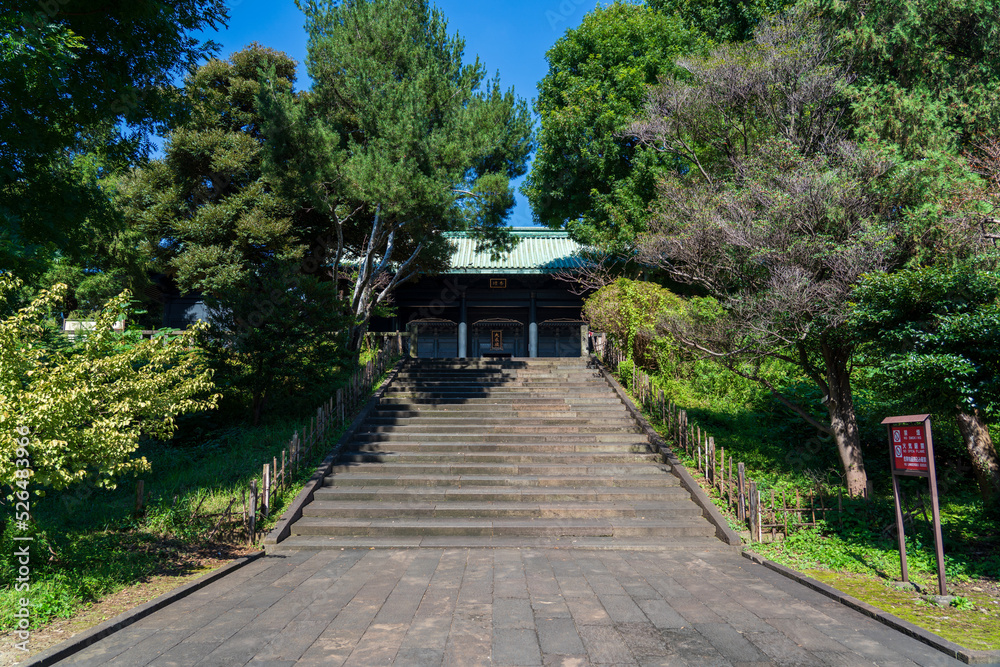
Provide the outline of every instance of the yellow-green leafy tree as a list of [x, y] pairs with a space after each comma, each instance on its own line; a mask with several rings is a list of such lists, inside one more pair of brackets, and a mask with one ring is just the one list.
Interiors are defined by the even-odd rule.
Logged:
[[[130, 295], [127, 291], [108, 301], [92, 329], [76, 345], [64, 350], [42, 345], [43, 323], [50, 307], [57, 302], [67, 287], [61, 284], [39, 294], [28, 306], [0, 321], [0, 484], [15, 486], [27, 479], [30, 488], [62, 489], [82, 480], [91, 480], [99, 486], [113, 488], [121, 477], [150, 470], [147, 459], [135, 455], [142, 435], [168, 439], [174, 431], [177, 415], [214, 408], [218, 401], [209, 370], [202, 364], [192, 346], [193, 329], [170, 339], [129, 340], [113, 326], [129, 312]], [[17, 288], [18, 281], [0, 276], [0, 297]], [[24, 449], [29, 455], [25, 466]]]

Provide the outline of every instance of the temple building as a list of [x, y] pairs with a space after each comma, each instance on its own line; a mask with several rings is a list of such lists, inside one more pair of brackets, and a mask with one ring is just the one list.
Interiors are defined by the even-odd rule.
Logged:
[[393, 296], [398, 315], [392, 320], [372, 321], [371, 331], [410, 331], [412, 356], [433, 358], [518, 357], [578, 357], [585, 352], [587, 329], [582, 319], [582, 297], [572, 293], [570, 283], [556, 279], [553, 275], [579, 266], [579, 245], [570, 239], [568, 233], [540, 228], [516, 228], [512, 231], [521, 240], [509, 254], [496, 261], [492, 260], [489, 253], [476, 253], [476, 242], [463, 232], [446, 234], [455, 246], [450, 269], [441, 275], [418, 278], [399, 287]]

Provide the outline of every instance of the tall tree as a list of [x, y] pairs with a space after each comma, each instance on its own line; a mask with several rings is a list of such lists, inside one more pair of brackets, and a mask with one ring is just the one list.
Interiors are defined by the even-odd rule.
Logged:
[[831, 0], [819, 3], [836, 28], [841, 47], [852, 53], [857, 78], [848, 91], [851, 107], [851, 125], [858, 141], [876, 138], [899, 146], [904, 157], [917, 158], [940, 152], [955, 154], [967, 146], [981, 133], [991, 134], [1000, 122], [1000, 51], [995, 47], [1000, 39], [1000, 3], [995, 0], [936, 0], [932, 2], [907, 3], [894, 0]]
[[[258, 95], [263, 84], [290, 93], [295, 81], [295, 60], [280, 52], [253, 44], [224, 61], [213, 59], [187, 77], [182, 93], [190, 108], [189, 115], [169, 133], [163, 156], [132, 172], [119, 183], [117, 202], [129, 227], [139, 231], [143, 248], [155, 269], [171, 276], [183, 291], [196, 290], [211, 294], [243, 282], [267, 261], [294, 262], [302, 257], [306, 243], [315, 233], [308, 215], [276, 191], [262, 172], [265, 149]], [[262, 82], [261, 71], [270, 73]]]
[[[253, 43], [224, 61], [213, 59], [186, 78], [183, 93], [191, 112], [170, 134], [162, 157], [122, 178], [117, 202], [130, 228], [137, 230], [152, 267], [170, 276], [182, 291], [201, 291], [211, 307], [211, 325], [201, 338], [222, 383], [238, 389], [230, 399], [249, 397], [247, 409], [257, 424], [277, 395], [301, 390], [301, 379], [313, 369], [312, 358], [334, 359], [343, 341], [336, 333], [345, 326], [344, 318], [330, 315], [331, 304], [339, 303], [330, 275], [312, 253], [323, 230], [323, 218], [306, 209], [263, 172], [266, 150], [263, 128], [265, 121], [259, 97], [263, 88], [291, 96], [295, 80], [296, 62], [283, 53]], [[325, 308], [328, 317], [318, 315]]]
[[338, 279], [349, 275], [350, 349], [358, 351], [374, 307], [385, 302], [396, 286], [420, 272], [445, 267], [452, 249], [439, 232], [468, 229], [495, 252], [511, 246], [514, 241], [503, 225], [515, 202], [509, 180], [524, 174], [533, 145], [532, 123], [527, 105], [510, 91], [502, 92], [498, 80], [487, 80], [480, 61], [463, 64], [464, 41], [449, 33], [444, 15], [424, 0], [346, 0], [303, 3], [309, 36], [309, 72], [314, 84], [309, 94], [297, 97], [272, 89], [267, 90], [269, 171], [326, 218], [330, 236], [326, 258]]
[[1000, 275], [966, 264], [953, 268], [925, 267], [866, 277], [852, 294], [854, 325], [872, 342], [867, 352], [878, 363], [873, 363], [875, 381], [885, 390], [910, 402], [919, 409], [955, 418], [968, 452], [984, 500], [1000, 508], [1000, 462], [987, 423], [1000, 407]]
[[9, 0], [0, 16], [0, 218], [0, 270], [40, 274], [54, 251], [87, 260], [85, 248], [95, 229], [105, 232], [116, 223], [101, 177], [143, 155], [146, 133], [170, 120], [179, 112], [171, 83], [176, 75], [194, 67], [216, 45], [193, 38], [191, 33], [219, 26], [228, 18], [224, 0], [142, 0], [108, 3], [101, 0], [63, 0], [48, 2]]
[[744, 41], [751, 38], [755, 28], [772, 15], [779, 12], [792, 3], [787, 0], [647, 0], [647, 4], [658, 12], [675, 14], [682, 18], [686, 24], [701, 31], [717, 43], [732, 41]]
[[644, 107], [647, 88], [666, 76], [678, 76], [682, 71], [674, 63], [679, 56], [701, 50], [707, 41], [697, 30], [686, 28], [682, 17], [673, 13], [659, 13], [646, 6], [617, 1], [607, 7], [599, 7], [586, 15], [578, 28], [568, 31], [546, 54], [550, 69], [540, 84], [536, 108], [541, 120], [539, 151], [522, 189], [540, 223], [555, 228], [567, 227], [578, 240], [618, 250], [631, 248], [636, 234], [645, 230], [649, 203], [655, 199], [657, 179], [664, 170], [677, 169], [677, 161], [645, 147], [625, 132]]
[[[708, 322], [676, 320], [673, 333], [681, 341], [724, 363], [728, 368], [767, 385], [775, 397], [819, 430], [834, 436], [850, 494], [866, 493], [866, 476], [855, 415], [850, 373], [855, 343], [846, 325], [849, 292], [862, 274], [888, 268], [897, 252], [890, 214], [898, 204], [893, 163], [877, 152], [845, 142], [840, 120], [844, 110], [841, 94], [851, 77], [847, 64], [838, 58], [831, 35], [813, 14], [799, 9], [758, 27], [751, 42], [717, 48], [709, 58], [688, 60], [691, 81], [669, 80], [651, 94], [647, 119], [633, 127], [636, 137], [691, 167], [661, 183], [659, 214], [641, 245], [641, 256], [679, 281], [696, 284], [720, 300], [725, 314]], [[740, 362], [775, 357], [799, 366], [822, 390], [829, 421], [816, 420], [807, 408], [789, 399], [763, 375], [747, 370]]]

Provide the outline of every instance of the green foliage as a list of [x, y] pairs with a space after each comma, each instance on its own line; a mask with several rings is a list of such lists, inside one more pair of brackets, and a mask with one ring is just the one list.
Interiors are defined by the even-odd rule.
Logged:
[[[146, 459], [133, 457], [142, 434], [169, 438], [179, 414], [214, 408], [219, 398], [212, 393], [211, 373], [188, 348], [194, 331], [171, 339], [138, 340], [113, 331], [113, 324], [130, 313], [128, 292], [109, 301], [81, 343], [68, 350], [41, 347], [43, 328], [40, 323], [48, 306], [58, 299], [65, 286], [57, 286], [53, 292], [44, 292], [28, 306], [0, 323], [0, 483], [13, 486], [17, 480], [18, 460], [28, 458], [32, 471], [28, 486], [61, 489], [86, 479], [113, 489], [121, 476], [149, 470]], [[3, 277], [0, 291], [7, 291], [16, 284]], [[27, 448], [28, 457], [17, 453]]]
[[677, 162], [623, 134], [644, 106], [647, 89], [664, 77], [682, 74], [674, 62], [679, 56], [703, 49], [707, 42], [673, 13], [658, 13], [645, 6], [620, 1], [588, 12], [580, 26], [567, 32], [548, 52], [549, 71], [539, 85], [536, 110], [542, 119], [538, 154], [522, 189], [540, 222], [555, 229], [567, 226], [578, 240], [617, 249], [631, 248], [637, 234], [645, 229], [649, 203], [655, 198], [657, 178], [665, 170], [678, 169]]
[[314, 219], [277, 193], [262, 173], [263, 157], [262, 117], [257, 97], [263, 85], [288, 93], [295, 82], [295, 62], [285, 54], [254, 44], [222, 61], [213, 59], [186, 78], [183, 98], [191, 106], [190, 116], [171, 130], [163, 159], [153, 161], [122, 180], [117, 201], [127, 225], [140, 231], [141, 245], [153, 269], [171, 275], [181, 289], [216, 294], [248, 281], [265, 262], [295, 262], [304, 255], [304, 244], [318, 234]]
[[655, 283], [620, 278], [616, 281], [598, 290], [585, 300], [583, 314], [593, 329], [605, 333], [625, 350], [626, 358], [648, 368], [656, 356], [655, 347], [662, 352], [666, 341], [657, 341], [657, 326], [661, 318], [683, 314], [685, 306], [682, 299], [668, 290]]
[[217, 27], [229, 17], [223, 0], [106, 3], [101, 0], [69, 0], [47, 3], [30, 0], [9, 0], [0, 19], [0, 104], [0, 269], [32, 277], [42, 272], [49, 257], [58, 251], [87, 262], [91, 237], [96, 230], [106, 231], [116, 222], [100, 178], [142, 156], [146, 147], [143, 134], [174, 117], [179, 110], [171, 81], [217, 46], [191, 37], [198, 31]]
[[647, 4], [658, 12], [673, 14], [683, 19], [686, 24], [703, 32], [716, 42], [735, 41], [742, 41], [751, 37], [755, 27], [768, 16], [779, 12], [791, 3], [787, 0], [747, 0], [743, 1], [725, 0], [647, 0]]
[[950, 602], [950, 606], [960, 610], [971, 610], [975, 608], [975, 606], [969, 599], [962, 596], [957, 596]]
[[255, 267], [253, 277], [219, 290], [205, 301], [210, 309], [210, 323], [199, 338], [218, 374], [217, 384], [227, 394], [229, 410], [236, 410], [241, 417], [249, 413], [254, 424], [258, 424], [266, 410], [278, 407], [289, 398], [327, 390], [338, 377], [339, 367], [346, 363], [344, 330], [349, 322], [345, 316], [333, 283], [302, 274], [294, 267], [268, 262]]
[[1000, 402], [1000, 275], [966, 266], [954, 268], [926, 267], [867, 276], [853, 292], [853, 323], [862, 335], [874, 341], [868, 349], [874, 380], [883, 391], [905, 396], [918, 409], [951, 414], [958, 407], [970, 412], [976, 409], [990, 410]]
[[892, 0], [879, 0], [863, 3], [836, 0], [828, 4], [828, 12], [839, 32], [840, 47], [851, 55], [858, 76], [849, 89], [851, 116], [848, 122], [860, 140], [878, 139], [896, 144], [909, 159], [936, 153], [955, 153], [965, 149], [978, 134], [992, 135], [1000, 120], [1000, 53], [995, 49], [1000, 32], [1000, 5], [994, 0], [936, 0], [932, 2], [902, 3]]
[[424, 0], [351, 0], [342, 3], [303, 1], [309, 39], [309, 71], [314, 88], [298, 98], [271, 87], [264, 91], [269, 173], [294, 197], [316, 210], [331, 233], [324, 258], [338, 277], [343, 269], [354, 284], [348, 311], [353, 319], [348, 344], [352, 352], [358, 350], [374, 308], [387, 300], [395, 286], [418, 274], [444, 269], [452, 248], [439, 232], [466, 229], [495, 252], [510, 248], [514, 241], [504, 223], [515, 202], [509, 181], [523, 174], [533, 146], [532, 123], [527, 105], [511, 91], [501, 91], [498, 79], [486, 80], [484, 67], [478, 61], [463, 63], [464, 41], [449, 33], [444, 15]]
[[68, 313], [78, 311], [85, 314], [98, 312], [106, 302], [123, 291], [127, 279], [122, 269], [112, 269], [108, 271], [89, 271], [77, 264], [72, 263], [63, 257], [53, 262], [38, 281], [40, 285], [53, 285], [59, 283], [68, 285], [64, 303], [59, 304], [61, 311]]
[[[795, 531], [785, 541], [767, 544], [755, 544], [753, 550], [767, 557], [800, 569], [824, 567], [839, 571], [873, 575], [887, 581], [901, 577], [898, 547], [892, 528], [895, 520], [892, 497], [882, 495], [867, 503], [854, 501], [847, 504], [843, 525], [836, 521], [829, 521], [817, 528]], [[950, 581], [960, 582], [975, 578], [995, 578], [1000, 569], [1000, 558], [992, 549], [982, 550], [997, 540], [998, 525], [984, 513], [981, 503], [976, 503], [970, 494], [952, 494], [951, 502], [942, 505], [946, 575]], [[930, 525], [921, 520], [907, 527], [907, 559], [910, 572], [915, 580], [927, 583], [936, 579], [937, 569], [933, 538]]]

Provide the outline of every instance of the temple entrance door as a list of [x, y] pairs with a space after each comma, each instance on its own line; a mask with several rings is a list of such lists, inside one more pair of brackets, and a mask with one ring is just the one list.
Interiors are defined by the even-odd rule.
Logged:
[[458, 356], [458, 325], [442, 323], [430, 325], [419, 323], [417, 333], [417, 358], [453, 358]]
[[554, 325], [544, 321], [539, 327], [538, 352], [538, 357], [581, 357], [581, 329], [579, 323]]
[[527, 356], [527, 344], [525, 336], [525, 328], [523, 324], [506, 322], [492, 323], [480, 321], [472, 325], [471, 348], [471, 356], [480, 357], [489, 354], [503, 354], [515, 357], [522, 357]]

